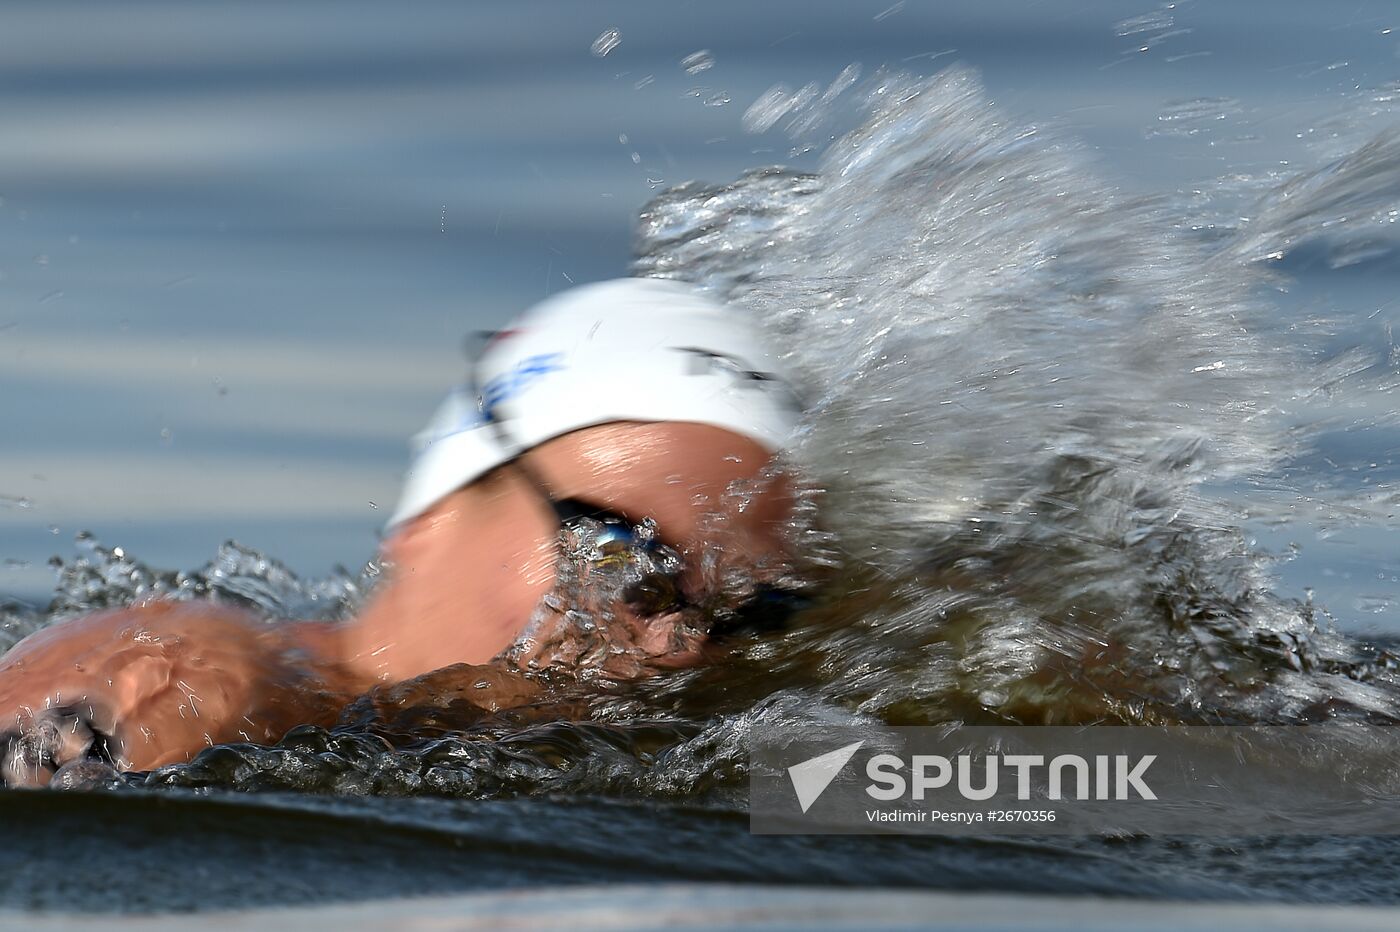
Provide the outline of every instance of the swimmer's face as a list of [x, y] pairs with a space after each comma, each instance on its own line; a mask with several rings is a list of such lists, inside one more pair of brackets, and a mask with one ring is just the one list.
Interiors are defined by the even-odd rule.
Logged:
[[[720, 428], [692, 423], [625, 423], [600, 425], [558, 437], [525, 454], [525, 459], [556, 499], [575, 498], [606, 508], [636, 522], [648, 517], [656, 522], [661, 541], [681, 552], [686, 567], [681, 584], [691, 602], [707, 601], [706, 580], [726, 564], [743, 572], [784, 560], [784, 528], [792, 509], [792, 497], [785, 482], [760, 480], [771, 463], [771, 455], [754, 441]], [[759, 487], [742, 502], [730, 492], [746, 483]]]
[[382, 589], [372, 607], [374, 623], [351, 627], [351, 635], [359, 639], [349, 651], [382, 679], [397, 681], [458, 662], [484, 663], [509, 646], [526, 624], [539, 601], [552, 589], [558, 549], [556, 520], [522, 476], [512, 469], [498, 469], [448, 496], [421, 515], [399, 527], [383, 546], [393, 584]]
[[[782, 528], [792, 506], [786, 486], [775, 483], [740, 507], [727, 494], [735, 484], [759, 480], [772, 458], [755, 442], [716, 427], [693, 424], [628, 422], [586, 428], [552, 440], [524, 455], [527, 465], [556, 500], [575, 499], [615, 512], [634, 523], [649, 518], [656, 522], [660, 540], [680, 553], [685, 567], [678, 582], [687, 603], [710, 603], [714, 582], [734, 570], [740, 576], [784, 558]], [[386, 547], [397, 579], [395, 646], [391, 653], [418, 673], [454, 662], [484, 662], [514, 643], [556, 580], [555, 568], [560, 555], [557, 518], [519, 470], [504, 467], [453, 494], [395, 534]], [[692, 662], [700, 650], [700, 622], [675, 610], [649, 614], [618, 603], [608, 613], [623, 630], [616, 632], [659, 667]], [[385, 668], [386, 676], [403, 671]]]
[[[792, 508], [787, 483], [766, 478], [772, 457], [754, 442], [727, 431], [703, 425], [675, 423], [613, 423], [575, 432], [551, 441], [526, 455], [527, 465], [557, 499], [570, 498], [613, 511], [635, 524], [645, 518], [654, 521], [660, 542], [680, 553], [683, 569], [676, 581], [680, 597], [673, 605], [663, 599], [650, 608], [626, 599], [586, 610], [607, 620], [608, 671], [623, 676], [650, 667], [671, 667], [691, 664], [702, 656], [709, 626], [705, 612], [695, 606], [716, 606], [730, 595], [724, 584], [733, 579], [763, 581], [764, 569], [786, 563], [783, 528]], [[587, 648], [561, 614], [557, 631], [537, 623], [530, 635], [543, 643], [531, 644], [525, 658], [538, 663], [550, 663], [550, 654], [569, 659]], [[593, 593], [574, 590], [565, 599], [587, 603]]]

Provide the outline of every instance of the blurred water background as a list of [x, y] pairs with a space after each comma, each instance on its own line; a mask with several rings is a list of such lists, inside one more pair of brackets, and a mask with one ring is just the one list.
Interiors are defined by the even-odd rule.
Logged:
[[[930, 74], [956, 62], [977, 69], [990, 97], [1012, 121], [1046, 125], [1089, 144], [1103, 180], [1136, 196], [1190, 193], [1222, 175], [1285, 177], [1292, 163], [1317, 163], [1345, 110], [1351, 139], [1364, 104], [1400, 78], [1400, 13], [1381, 3], [1324, 4], [1290, 0], [1176, 3], [860, 0], [842, 3], [417, 3], [406, 6], [342, 0], [298, 3], [8, 3], [0, 20], [0, 593], [43, 604], [53, 585], [49, 556], [70, 554], [81, 529], [163, 567], [197, 567], [228, 537], [275, 556], [306, 575], [369, 558], [405, 461], [405, 442], [463, 367], [463, 338], [570, 284], [618, 275], [627, 268], [638, 207], [667, 187], [692, 178], [722, 183], [755, 166], [815, 164], [780, 131], [746, 133], [743, 114], [773, 84], [827, 83], [852, 62]], [[1263, 547], [1297, 554], [1279, 567], [1281, 593], [1300, 597], [1310, 587], [1346, 630], [1400, 633], [1400, 550], [1393, 524], [1341, 529], [1303, 520], [1279, 526], [1261, 518], [1248, 526]], [[1293, 279], [1278, 305], [1302, 321], [1332, 320], [1334, 342], [1381, 347], [1397, 314], [1395, 261], [1383, 252], [1344, 262], [1291, 256]], [[1395, 433], [1337, 431], [1313, 467], [1353, 476], [1395, 474]]]

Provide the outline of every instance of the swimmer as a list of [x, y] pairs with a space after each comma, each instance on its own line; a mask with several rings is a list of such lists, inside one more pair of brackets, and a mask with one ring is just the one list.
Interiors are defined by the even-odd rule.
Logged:
[[[567, 606], [552, 598], [563, 566], [561, 540], [584, 539], [594, 559], [644, 562], [608, 616], [633, 671], [696, 662], [706, 633], [676, 622], [676, 617], [705, 602], [733, 620], [754, 604], [725, 606], [714, 591], [730, 560], [750, 576], [785, 559], [783, 530], [793, 502], [781, 481], [760, 482], [793, 426], [797, 410], [776, 361], [744, 319], [677, 282], [627, 279], [579, 287], [541, 303], [491, 340], [475, 368], [473, 385], [451, 393], [414, 443], [415, 455], [381, 550], [387, 575], [360, 615], [343, 623], [287, 622], [275, 624], [215, 604], [159, 601], [73, 620], [35, 632], [0, 659], [0, 778], [9, 786], [45, 786], [60, 767], [94, 761], [136, 771], [188, 760], [204, 747], [227, 742], [273, 743], [296, 724], [332, 724], [348, 700], [379, 685], [399, 683], [456, 663], [546, 667], [567, 654]], [[717, 525], [713, 517], [737, 482], [764, 485]]]

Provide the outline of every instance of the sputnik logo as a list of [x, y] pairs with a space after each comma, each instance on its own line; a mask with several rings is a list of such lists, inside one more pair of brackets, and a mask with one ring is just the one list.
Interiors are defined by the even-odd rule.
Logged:
[[866, 741], [861, 740], [807, 760], [788, 768], [788, 772], [798, 799], [802, 813], [806, 813]]

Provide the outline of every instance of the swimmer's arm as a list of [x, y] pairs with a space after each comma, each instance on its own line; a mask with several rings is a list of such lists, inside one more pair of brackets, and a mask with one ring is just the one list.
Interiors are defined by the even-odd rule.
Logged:
[[207, 603], [157, 603], [85, 617], [53, 626], [24, 639], [0, 660], [0, 732], [6, 732], [0, 770], [7, 785], [43, 785], [56, 769], [73, 760], [102, 760], [119, 768], [141, 770], [187, 760], [211, 744], [235, 741], [273, 743], [297, 723], [331, 724], [346, 701], [368, 685], [337, 661], [338, 632], [329, 624], [293, 623], [271, 625], [245, 613]]

